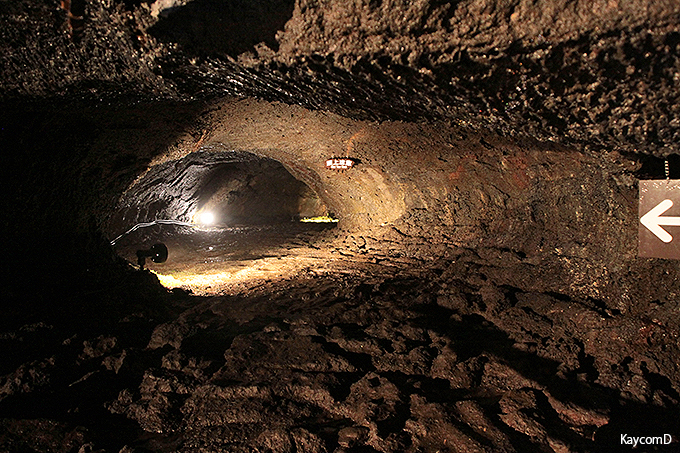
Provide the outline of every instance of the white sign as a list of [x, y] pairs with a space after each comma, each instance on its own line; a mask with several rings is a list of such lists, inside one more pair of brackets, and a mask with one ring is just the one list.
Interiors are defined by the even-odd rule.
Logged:
[[680, 227], [680, 205], [680, 180], [647, 180], [639, 182], [639, 256], [672, 259], [680, 259]]

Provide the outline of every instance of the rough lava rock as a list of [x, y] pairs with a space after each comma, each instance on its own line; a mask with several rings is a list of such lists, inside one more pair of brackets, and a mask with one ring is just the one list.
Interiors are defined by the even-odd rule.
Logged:
[[[680, 8], [675, 1], [466, 0], [462, 1], [337, 0], [181, 1], [97, 0], [56, 3], [0, 1], [0, 141], [3, 145], [2, 228], [6, 267], [0, 326], [0, 451], [13, 452], [483, 452], [583, 452], [626, 451], [620, 436], [670, 436], [672, 444], [652, 446], [648, 451], [676, 451], [680, 442], [677, 414], [680, 407], [680, 281], [677, 261], [637, 257], [638, 180], [665, 177], [664, 158], [674, 180], [679, 174]], [[131, 268], [109, 242], [135, 223], [174, 214], [189, 220], [193, 209], [206, 200], [241, 200], [240, 211], [276, 208], [270, 218], [328, 211], [340, 219], [337, 228], [263, 250], [259, 277], [214, 284], [200, 293], [162, 287], [154, 273]], [[355, 158], [356, 166], [340, 173], [324, 166], [329, 157]], [[246, 158], [236, 172], [221, 168], [237, 154]], [[81, 29], [72, 16], [80, 7], [84, 12]]]

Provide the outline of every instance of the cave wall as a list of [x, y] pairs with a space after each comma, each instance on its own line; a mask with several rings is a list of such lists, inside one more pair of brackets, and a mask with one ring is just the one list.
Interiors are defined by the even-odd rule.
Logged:
[[[239, 149], [280, 162], [297, 178], [315, 190], [339, 220], [344, 237], [331, 247], [355, 247], [368, 243], [375, 254], [388, 253], [420, 259], [425, 263], [453, 257], [457, 248], [474, 249], [482, 258], [502, 267], [504, 261], [523, 265], [522, 273], [505, 272], [500, 278], [503, 284], [595, 300], [618, 312], [644, 313], [649, 301], [672, 300], [676, 272], [674, 263], [645, 260], [637, 258], [637, 177], [643, 162], [614, 151], [590, 154], [565, 145], [522, 138], [503, 137], [483, 130], [472, 130], [451, 122], [419, 123], [358, 121], [298, 107], [249, 100], [227, 99], [213, 103], [196, 117], [208, 132], [200, 136], [205, 150]], [[195, 148], [181, 144], [172, 146], [154, 158], [155, 163], [181, 158]], [[353, 157], [358, 163], [354, 168], [341, 171], [326, 169], [326, 159], [339, 156]], [[659, 285], [651, 289], [644, 283], [644, 275], [653, 274]]]
[[[464, 128], [454, 122], [420, 123], [356, 121], [332, 114], [252, 100], [227, 99], [216, 102], [185, 104], [151, 110], [147, 106], [96, 108], [96, 121], [85, 120], [94, 110], [74, 110], [56, 117], [52, 111], [6, 120], [5, 138], [29, 154], [14, 156], [12, 171], [18, 176], [7, 189], [18, 197], [39, 187], [43, 188], [31, 201], [12, 205], [15, 215], [6, 219], [7, 236], [21, 238], [9, 244], [10, 254], [17, 257], [17, 273], [29, 268], [54, 270], [69, 261], [69, 268], [80, 273], [84, 263], [93, 263], [108, 254], [105, 243], [144, 217], [130, 219], [111, 230], [120, 197], [151, 169], [173, 162], [199, 149], [206, 153], [235, 148], [281, 162], [290, 173], [315, 191], [328, 209], [339, 217], [344, 239], [332, 247], [357, 247], [368, 242], [375, 253], [388, 253], [434, 260], [453, 257], [451, 250], [461, 247], [475, 250], [490, 259], [522, 262], [527, 274], [503, 276], [507, 284], [601, 300], [613, 310], [643, 312], [647, 302], [672, 298], [675, 272], [674, 263], [637, 259], [637, 173], [643, 162], [615, 151], [592, 154], [563, 145], [524, 138], [503, 137], [484, 130]], [[326, 169], [325, 160], [337, 156], [351, 156], [360, 163], [345, 172]], [[649, 290], [639, 278], [647, 273], [659, 274], [660, 284]], [[44, 135], [29, 135], [32, 126], [43, 128]], [[58, 258], [37, 260], [32, 257], [42, 254]], [[34, 164], [26, 168], [24, 158], [32, 159]]]
[[15, 152], [8, 154], [3, 169], [3, 188], [7, 196], [2, 198], [2, 210], [12, 214], [3, 217], [2, 230], [6, 238], [5, 251], [8, 258], [8, 298], [4, 303], [10, 306], [18, 300], [50, 304], [54, 300], [46, 295], [54, 288], [71, 288], [86, 284], [96, 287], [118, 273], [121, 267], [109, 245], [111, 238], [105, 231], [106, 219], [114, 213], [119, 199], [136, 178], [145, 172], [154, 155], [163, 152], [176, 141], [197, 141], [190, 126], [195, 114], [204, 108], [200, 105], [167, 101], [151, 104], [101, 104], [75, 100], [70, 103], [53, 100], [5, 102], [1, 113], [3, 144]]

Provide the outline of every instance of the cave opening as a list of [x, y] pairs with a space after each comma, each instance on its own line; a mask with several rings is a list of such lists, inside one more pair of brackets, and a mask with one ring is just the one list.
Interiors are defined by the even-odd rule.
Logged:
[[263, 262], [274, 260], [284, 263], [292, 256], [304, 257], [314, 242], [322, 239], [337, 222], [327, 205], [318, 194], [305, 183], [297, 179], [278, 161], [248, 152], [222, 150], [219, 146], [190, 153], [186, 156], [150, 166], [123, 194], [107, 222], [107, 233], [117, 254], [133, 265], [139, 265], [137, 251], [149, 249], [159, 243], [166, 244], [169, 250], [168, 260], [162, 262], [146, 261], [146, 267], [156, 274], [164, 285], [208, 292], [244, 275], [252, 276], [254, 267], [269, 275], [283, 275], [286, 265], [265, 265], [266, 270], [262, 271]]

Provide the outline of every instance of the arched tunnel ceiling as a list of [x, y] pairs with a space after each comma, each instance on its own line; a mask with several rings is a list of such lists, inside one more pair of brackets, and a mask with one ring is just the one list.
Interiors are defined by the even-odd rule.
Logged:
[[[411, 120], [445, 118], [506, 133], [525, 133], [537, 138], [579, 142], [581, 146], [618, 148], [637, 153], [667, 154], [678, 149], [677, 103], [678, 83], [679, 8], [675, 1], [595, 2], [470, 0], [456, 3], [440, 2], [364, 1], [348, 5], [343, 1], [258, 1], [241, 8], [239, 1], [219, 2], [205, 0], [160, 2], [117, 2], [112, 0], [86, 2], [86, 24], [74, 40], [69, 37], [66, 13], [41, 2], [5, 2], [2, 6], [6, 25], [2, 32], [2, 97], [76, 94], [80, 96], [165, 96], [246, 95], [331, 110], [354, 118]], [[251, 30], [242, 43], [263, 42], [247, 50], [216, 38], [246, 29]]]
[[173, 219], [183, 222], [197, 222], [202, 212], [210, 212], [213, 217], [211, 223], [232, 225], [278, 223], [298, 218], [320, 216], [328, 213], [327, 207], [314, 191], [291, 175], [279, 162], [249, 153], [224, 149], [211, 145], [208, 151], [193, 152], [182, 158], [153, 165], [130, 186], [121, 197], [114, 213], [107, 222], [107, 232], [115, 237], [134, 225], [159, 219]]
[[[465, 0], [461, 1], [319, 0], [93, 0], [56, 3], [0, 1], [0, 141], [6, 149], [2, 190], [4, 243], [8, 266], [0, 336], [6, 355], [0, 366], [0, 449], [27, 451], [310, 451], [604, 451], [621, 446], [622, 436], [671, 436], [670, 452], [678, 445], [677, 412], [680, 405], [679, 263], [637, 257], [638, 180], [664, 177], [664, 157], [669, 156], [671, 177], [679, 175], [680, 7], [676, 1]], [[202, 200], [200, 186], [220, 200], [233, 179], [264, 178], [280, 171], [287, 187], [308, 187], [341, 221], [333, 232], [303, 243], [304, 261], [285, 248], [263, 259], [231, 286], [215, 286], [200, 294], [164, 289], [153, 274], [130, 269], [111, 249], [111, 237], [149, 215], [187, 216]], [[324, 164], [331, 158], [354, 158], [355, 167], [337, 172]], [[258, 165], [233, 168], [234, 151]], [[197, 155], [205, 173], [190, 164]], [[163, 179], [163, 193], [152, 182]]]

